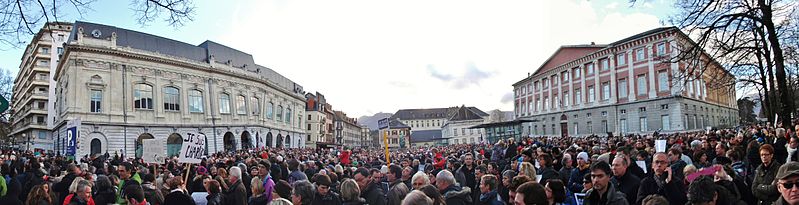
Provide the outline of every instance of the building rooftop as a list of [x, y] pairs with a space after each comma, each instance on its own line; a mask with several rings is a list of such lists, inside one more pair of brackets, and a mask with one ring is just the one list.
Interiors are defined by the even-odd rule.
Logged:
[[393, 119], [407, 120], [422, 119], [437, 119], [444, 118], [449, 120], [458, 113], [458, 110], [462, 109], [466, 109], [475, 115], [484, 117], [489, 115], [476, 107], [455, 106], [457, 107], [441, 108], [417, 109], [404, 109], [398, 110], [395, 114], [390, 117]]
[[414, 131], [411, 133], [411, 137], [410, 139], [411, 143], [422, 142], [426, 142], [435, 141], [443, 139], [442, 134], [440, 130], [424, 130], [420, 131]]

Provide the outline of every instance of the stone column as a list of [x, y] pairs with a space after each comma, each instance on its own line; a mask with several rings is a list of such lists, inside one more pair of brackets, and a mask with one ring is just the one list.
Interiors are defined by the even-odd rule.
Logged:
[[629, 102], [633, 102], [636, 100], [637, 90], [635, 89], [637, 84], [637, 76], [634, 75], [633, 68], [633, 64], [631, 60], [632, 54], [632, 50], [627, 50], [625, 55], [626, 59], [626, 64], [628, 68], [628, 100]]
[[650, 54], [649, 55], [648, 62], [648, 78], [649, 82], [648, 91], [648, 95], [649, 99], [652, 99], [657, 97], [656, 89], [655, 76], [657, 74], [654, 69], [654, 62], [651, 57], [653, 52], [652, 51], [652, 45], [650, 44], [646, 46], [645, 54], [646, 53]]

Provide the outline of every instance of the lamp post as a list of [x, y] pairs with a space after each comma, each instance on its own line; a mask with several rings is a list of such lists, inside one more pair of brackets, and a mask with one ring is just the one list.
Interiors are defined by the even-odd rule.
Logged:
[[30, 140], [30, 136], [28, 135], [26, 134], [28, 133], [22, 133], [23, 138], [26, 138], [26, 151], [29, 151], [30, 149], [30, 144], [31, 144]]

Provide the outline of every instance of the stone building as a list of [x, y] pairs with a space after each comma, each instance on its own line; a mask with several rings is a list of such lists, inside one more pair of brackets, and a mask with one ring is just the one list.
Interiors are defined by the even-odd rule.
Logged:
[[55, 92], [55, 150], [63, 152], [65, 148], [67, 122], [80, 120], [77, 155], [120, 152], [130, 156], [141, 155], [143, 139], [155, 139], [169, 147], [181, 142], [186, 133], [200, 133], [206, 135], [206, 151], [210, 153], [253, 147], [305, 147], [305, 93], [300, 85], [269, 68], [256, 64], [250, 54], [210, 41], [195, 45], [122, 28], [85, 22], [75, 22], [66, 44], [64, 53], [53, 76], [57, 84]]
[[333, 147], [338, 145], [335, 141], [333, 134], [334, 134], [333, 120], [334, 116], [332, 106], [327, 101], [324, 95], [318, 92], [314, 93], [308, 93], [305, 95], [306, 101], [306, 130], [307, 134], [306, 139], [306, 147], [316, 148], [318, 147], [322, 148]]
[[708, 127], [719, 127], [734, 126], [738, 120], [734, 83], [735, 77], [706, 55], [697, 58], [684, 60], [678, 59], [680, 49], [694, 42], [676, 27], [663, 27], [640, 33], [606, 45], [584, 45], [562, 46], [532, 74], [513, 84], [515, 97], [515, 118], [533, 121], [522, 126], [523, 135], [546, 135], [579, 136], [610, 133], [615, 135], [624, 134], [699, 130]]

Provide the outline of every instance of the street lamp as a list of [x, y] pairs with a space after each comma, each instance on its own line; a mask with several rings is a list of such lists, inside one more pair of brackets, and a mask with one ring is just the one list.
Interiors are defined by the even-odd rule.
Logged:
[[28, 135], [26, 134], [28, 133], [22, 133], [22, 137], [27, 139], [26, 144], [26, 148], [27, 146], [26, 150], [29, 151], [30, 149], [30, 139]]

